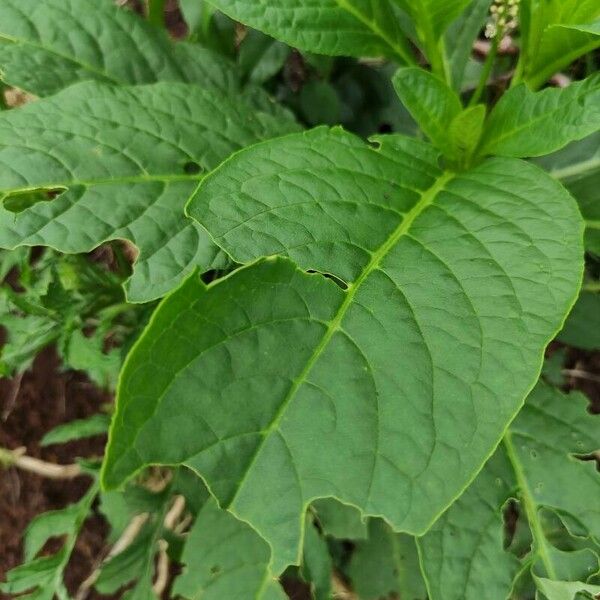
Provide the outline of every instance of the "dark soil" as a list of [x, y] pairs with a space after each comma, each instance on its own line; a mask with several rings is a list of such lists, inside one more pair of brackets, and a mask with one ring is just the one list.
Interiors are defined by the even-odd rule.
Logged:
[[[23, 378], [13, 407], [5, 420], [0, 420], [0, 447], [12, 449], [25, 446], [27, 454], [53, 463], [64, 464], [72, 463], [76, 457], [101, 457], [105, 441], [102, 437], [43, 448], [39, 447], [39, 441], [45, 433], [61, 423], [88, 416], [97, 412], [102, 404], [111, 400], [110, 396], [95, 389], [82, 373], [62, 372], [54, 350], [46, 350], [38, 357], [32, 369]], [[86, 491], [90, 483], [89, 478], [81, 477], [71, 480], [55, 481], [14, 469], [0, 470], [0, 580], [4, 580], [6, 572], [22, 562], [22, 537], [28, 523], [35, 515], [50, 510], [63, 508], [70, 503], [77, 501]], [[94, 568], [94, 563], [103, 548], [108, 527], [100, 515], [93, 515], [85, 525], [66, 574], [66, 585], [72, 593]], [[0, 411], [5, 412], [12, 382], [0, 379]], [[0, 593], [1, 600], [10, 598]], [[90, 600], [101, 596], [89, 595]]]

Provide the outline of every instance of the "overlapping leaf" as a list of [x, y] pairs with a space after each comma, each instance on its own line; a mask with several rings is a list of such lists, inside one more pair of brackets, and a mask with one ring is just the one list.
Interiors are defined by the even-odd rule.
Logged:
[[233, 152], [249, 144], [297, 128], [291, 121], [258, 112], [240, 99], [235, 103], [222, 96], [188, 84], [162, 83], [144, 86], [118, 88], [93, 82], [76, 85], [52, 97], [0, 115], [0, 193], [4, 198], [4, 206], [0, 208], [0, 247], [12, 248], [22, 245], [46, 245], [68, 253], [87, 252], [108, 239], [128, 239], [137, 246], [140, 254], [127, 286], [129, 300], [140, 302], [160, 297], [178, 285], [195, 267], [209, 268], [218, 252], [204, 230], [184, 217], [183, 208], [206, 170], [212, 168]]
[[369, 523], [369, 534], [367, 540], [357, 542], [348, 571], [354, 590], [361, 600], [378, 600], [384, 598], [400, 598], [404, 600], [424, 600], [428, 597], [420, 570], [415, 539], [408, 535], [394, 533], [381, 519], [371, 519]]
[[274, 254], [289, 255], [301, 268], [331, 273], [349, 284], [346, 290], [317, 274], [307, 274], [283, 258], [260, 261], [207, 288], [194, 276], [162, 305], [124, 368], [103, 476], [105, 486], [117, 486], [147, 463], [185, 463], [203, 476], [219, 502], [259, 531], [272, 547], [274, 572], [299, 559], [302, 519], [309, 501], [331, 495], [370, 514], [382, 515], [397, 529], [421, 534], [468, 483], [502, 435], [539, 374], [543, 348], [559, 328], [576, 295], [582, 268], [581, 222], [575, 203], [562, 187], [536, 167], [516, 160], [496, 159], [460, 175], [439, 170], [437, 154], [429, 145], [398, 136], [380, 137], [378, 150], [344, 131], [319, 129], [257, 145], [236, 155], [206, 179], [188, 210], [239, 263]]
[[93, 79], [102, 82], [122, 85], [152, 83], [159, 81], [191, 82], [225, 93], [242, 92], [234, 66], [217, 54], [196, 45], [171, 42], [165, 32], [156, 28], [127, 10], [117, 8], [112, 0], [4, 0], [0, 5], [0, 73], [3, 80], [39, 96], [50, 95], [76, 82]]
[[597, 0], [530, 0], [523, 4], [526, 8], [526, 14], [521, 18], [525, 25], [523, 55], [521, 61], [523, 77], [532, 87], [537, 88], [544, 84], [550, 77], [573, 62], [578, 58], [600, 46], [600, 31], [598, 27], [600, 16], [600, 6]]
[[402, 62], [414, 62], [407, 42], [402, 32], [389, 0], [323, 0], [307, 3], [302, 0], [279, 0], [275, 2], [268, 0], [211, 0], [212, 4], [234, 19], [246, 24], [300, 49], [327, 55], [374, 56], [382, 55], [397, 58]]
[[558, 150], [570, 143], [595, 133], [600, 127], [600, 73], [563, 89], [551, 88], [533, 94], [524, 84], [512, 89], [503, 96], [491, 113], [481, 142], [480, 151], [481, 155], [494, 155], [520, 157], [532, 157], [544, 155]]
[[183, 574], [175, 581], [174, 593], [183, 598], [189, 599], [220, 600], [226, 598], [232, 598], [262, 600], [283, 600], [286, 596], [281, 587], [269, 573], [269, 548], [265, 541], [260, 538], [252, 528], [218, 507], [212, 498], [201, 508], [196, 521], [187, 538], [182, 560], [185, 566]]
[[[503, 548], [502, 507], [512, 497], [518, 497], [533, 537], [532, 551], [524, 560], [533, 570], [540, 589], [549, 600], [574, 599], [576, 591], [587, 590], [596, 594], [600, 588], [587, 583], [587, 579], [598, 571], [598, 559], [600, 532], [600, 508], [596, 500], [600, 494], [600, 476], [596, 470], [594, 461], [583, 461], [575, 458], [598, 450], [598, 417], [586, 413], [586, 398], [577, 394], [565, 396], [541, 383], [531, 395], [497, 451], [471, 486], [418, 543], [431, 600], [476, 600], [485, 597], [501, 600], [509, 597], [517, 571], [523, 568], [515, 556]], [[589, 547], [568, 551], [555, 547], [549, 539], [542, 522], [542, 509], [558, 514], [574, 537], [589, 539]]]
[[582, 141], [574, 143], [557, 153], [541, 158], [538, 162], [553, 176], [562, 182], [577, 200], [586, 223], [586, 250], [600, 256], [600, 133], [596, 133]]

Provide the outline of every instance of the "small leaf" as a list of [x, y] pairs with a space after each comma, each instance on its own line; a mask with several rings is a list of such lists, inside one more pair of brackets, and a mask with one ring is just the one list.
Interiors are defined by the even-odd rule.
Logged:
[[524, 83], [506, 93], [491, 112], [479, 151], [480, 155], [494, 155], [524, 157], [541, 156], [558, 150], [570, 143], [593, 133], [600, 128], [600, 73], [565, 88], [549, 88], [533, 94]]
[[462, 112], [462, 105], [458, 95], [439, 78], [421, 68], [416, 67], [400, 68], [393, 78], [394, 86], [402, 102], [434, 145], [438, 148], [448, 157], [454, 158], [456, 154], [456, 149], [449, 131], [451, 124]]
[[449, 132], [449, 139], [451, 144], [454, 148], [454, 155], [464, 166], [468, 165], [471, 158], [477, 147], [482, 135], [486, 116], [486, 106], [481, 104], [467, 108], [454, 117], [450, 125]]
[[126, 289], [130, 301], [143, 302], [160, 297], [175, 287], [196, 267], [207, 271], [218, 257], [218, 251], [205, 231], [185, 218], [182, 209], [207, 170], [214, 167], [231, 153], [248, 144], [298, 128], [293, 122], [258, 112], [242, 101], [234, 102], [194, 86], [178, 83], [162, 83], [146, 86], [118, 88], [90, 82], [76, 85], [52, 97], [0, 114], [0, 193], [11, 196], [24, 190], [61, 188], [68, 190], [52, 200], [24, 208], [16, 215], [0, 206], [0, 246], [11, 249], [21, 245], [46, 245], [67, 253], [88, 252], [107, 240], [126, 239], [137, 245], [139, 256]]
[[[299, 560], [303, 518], [308, 504], [321, 497], [334, 497], [368, 515], [381, 515], [395, 528], [420, 535], [462, 491], [496, 445], [539, 374], [544, 346], [553, 338], [576, 297], [582, 272], [582, 226], [576, 204], [560, 185], [535, 166], [518, 160], [494, 159], [462, 174], [440, 171], [438, 154], [427, 144], [398, 136], [380, 136], [378, 149], [345, 132], [322, 128], [260, 144], [238, 153], [206, 178], [187, 210], [238, 263], [252, 263], [208, 287], [193, 276], [160, 306], [122, 373], [103, 477], [105, 487], [117, 487], [146, 464], [185, 464], [201, 475], [221, 505], [251, 525], [273, 546], [273, 573]], [[333, 274], [335, 281], [301, 269]]]
[[[418, 543], [431, 600], [478, 600], [484, 597], [508, 599], [516, 574], [526, 566], [533, 566], [535, 579], [543, 593], [553, 600], [573, 600], [576, 591], [590, 587], [584, 582], [598, 571], [600, 508], [595, 500], [600, 493], [600, 478], [593, 461], [584, 461], [574, 458], [597, 450], [598, 417], [586, 412], [587, 399], [577, 392], [566, 396], [544, 384], [538, 384], [507, 433], [502, 444], [469, 488]], [[521, 565], [515, 556], [503, 548], [502, 507], [516, 492], [533, 537], [532, 552]], [[565, 523], [569, 535], [583, 537], [594, 549], [566, 552], [553, 546], [542, 521], [542, 509], [555, 511]], [[567, 583], [560, 579], [568, 576], [574, 580]], [[590, 569], [590, 558], [594, 564]]]
[[104, 434], [108, 431], [108, 427], [110, 423], [110, 419], [108, 415], [100, 414], [95, 414], [85, 419], [79, 419], [70, 421], [54, 428], [44, 435], [40, 443], [41, 446], [46, 446], [54, 444], [62, 444], [74, 440], [82, 439], [88, 437]]

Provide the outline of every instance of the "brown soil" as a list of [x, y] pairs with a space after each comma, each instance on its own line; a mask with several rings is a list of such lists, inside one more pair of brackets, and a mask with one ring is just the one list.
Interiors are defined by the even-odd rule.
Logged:
[[[12, 449], [25, 446], [27, 454], [53, 463], [68, 464], [78, 457], [101, 457], [105, 441], [101, 437], [44, 448], [40, 448], [39, 441], [45, 433], [61, 423], [88, 416], [98, 411], [101, 404], [111, 400], [110, 396], [95, 389], [82, 374], [61, 371], [56, 354], [48, 349], [39, 356], [30, 372], [24, 376], [14, 406], [5, 420], [0, 420], [0, 447]], [[68, 481], [55, 481], [14, 469], [0, 470], [0, 580], [4, 580], [7, 571], [22, 562], [22, 536], [29, 521], [36, 515], [45, 511], [62, 508], [80, 498], [89, 486], [89, 478], [81, 477]], [[93, 569], [94, 563], [104, 544], [107, 527], [102, 517], [94, 514], [85, 525], [66, 574], [67, 586], [72, 593]], [[11, 382], [0, 380], [0, 411], [4, 412], [9, 397]], [[0, 593], [1, 600], [10, 598]], [[90, 599], [101, 597], [90, 595]]]

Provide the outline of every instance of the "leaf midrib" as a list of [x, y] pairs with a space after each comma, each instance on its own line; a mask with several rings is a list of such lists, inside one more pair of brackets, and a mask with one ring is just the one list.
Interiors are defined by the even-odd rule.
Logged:
[[244, 474], [230, 500], [229, 506], [232, 506], [259, 455], [264, 444], [273, 432], [278, 429], [282, 419], [289, 405], [335, 334], [341, 327], [342, 322], [358, 291], [367, 278], [376, 270], [379, 264], [398, 242], [400, 238], [407, 234], [416, 218], [430, 205], [450, 180], [454, 178], [455, 174], [451, 172], [444, 172], [431, 187], [422, 194], [421, 198], [406, 215], [400, 224], [374, 254], [354, 283], [349, 283], [345, 298], [331, 321], [319, 343], [308, 360], [304, 368], [295, 380], [271, 422], [261, 433], [262, 439], [257, 446], [249, 462]]
[[349, 13], [371, 30], [375, 35], [385, 42], [396, 55], [408, 64], [411, 65], [416, 64], [412, 56], [408, 55], [404, 48], [399, 44], [398, 44], [385, 33], [374, 20], [368, 18], [351, 4], [348, 0], [335, 0], [336, 4], [343, 10], [347, 11]]
[[540, 559], [546, 570], [548, 577], [553, 580], [557, 580], [557, 574], [547, 549], [546, 539], [541, 522], [539, 518], [539, 507], [531, 491], [523, 466], [520, 461], [512, 440], [511, 430], [507, 430], [504, 436], [503, 441], [506, 451], [507, 456], [514, 472], [519, 493], [532, 534], [537, 555]]

